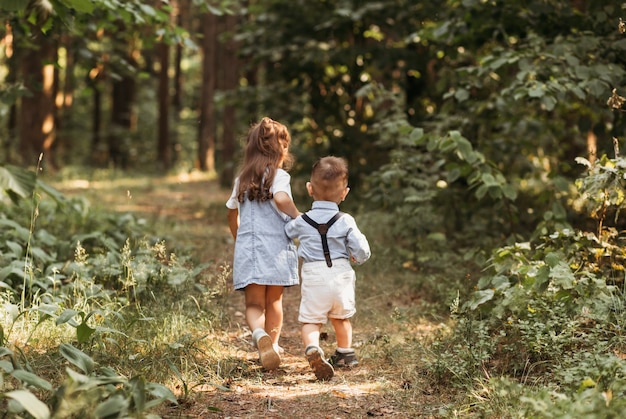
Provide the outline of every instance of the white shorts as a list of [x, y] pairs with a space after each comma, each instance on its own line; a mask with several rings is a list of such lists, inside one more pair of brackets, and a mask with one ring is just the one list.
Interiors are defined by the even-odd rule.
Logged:
[[344, 319], [352, 317], [356, 313], [355, 296], [355, 273], [348, 259], [333, 260], [333, 267], [328, 267], [325, 261], [303, 263], [301, 274], [302, 281], [301, 286], [301, 300], [298, 321], [302, 323], [319, 324], [325, 324], [329, 318]]

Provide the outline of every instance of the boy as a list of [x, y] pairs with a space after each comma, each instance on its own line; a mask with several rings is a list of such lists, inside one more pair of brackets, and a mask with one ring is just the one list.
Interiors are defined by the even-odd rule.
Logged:
[[[301, 301], [298, 321], [302, 323], [302, 338], [307, 359], [318, 380], [330, 380], [334, 374], [334, 367], [352, 367], [358, 364], [352, 344], [352, 329], [350, 318], [355, 314], [355, 273], [349, 261], [362, 265], [371, 255], [368, 241], [358, 228], [354, 219], [351, 215], [340, 212], [338, 206], [345, 198], [349, 191], [348, 184], [348, 166], [343, 158], [328, 156], [321, 159], [313, 165], [310, 181], [306, 185], [308, 193], [314, 200], [311, 210], [288, 222], [285, 228], [287, 236], [292, 239], [299, 239], [298, 255], [303, 259], [301, 274]], [[337, 340], [337, 349], [328, 362], [319, 344], [320, 330], [330, 317]]]

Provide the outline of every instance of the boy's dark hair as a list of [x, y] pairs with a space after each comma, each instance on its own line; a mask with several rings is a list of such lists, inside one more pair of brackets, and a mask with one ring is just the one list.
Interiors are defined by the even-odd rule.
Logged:
[[311, 174], [311, 181], [317, 193], [324, 196], [328, 200], [335, 200], [334, 197], [341, 195], [348, 184], [348, 166], [347, 162], [344, 158], [332, 156], [327, 156], [318, 160], [313, 166]]

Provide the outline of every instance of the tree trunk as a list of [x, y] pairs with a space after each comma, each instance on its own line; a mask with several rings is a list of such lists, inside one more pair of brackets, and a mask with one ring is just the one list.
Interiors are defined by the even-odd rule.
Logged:
[[208, 12], [203, 15], [202, 21], [203, 33], [202, 50], [203, 54], [202, 63], [202, 77], [200, 115], [198, 146], [198, 166], [200, 170], [215, 173], [215, 112], [214, 97], [216, 81], [216, 62], [217, 18], [211, 13]]
[[[237, 126], [236, 121], [236, 112], [232, 97], [227, 103], [224, 110], [223, 121], [222, 156], [221, 155], [222, 166], [220, 176], [220, 184], [224, 187], [228, 187], [232, 185], [234, 174], [235, 163], [234, 159], [236, 139], [235, 127]], [[236, 53], [237, 49], [237, 45], [233, 38], [235, 27], [237, 23], [237, 18], [232, 15], [226, 15], [226, 31], [229, 37], [226, 43], [223, 55], [223, 63], [224, 75], [223, 79], [225, 92], [234, 93], [237, 88], [238, 82], [239, 67]]]
[[76, 62], [76, 51], [74, 47], [75, 40], [73, 36], [69, 34], [65, 34], [62, 38], [62, 47], [64, 47], [66, 52], [66, 65], [62, 72], [60, 68], [56, 72], [58, 76], [64, 76], [61, 81], [57, 76], [56, 83], [59, 90], [55, 93], [56, 99], [55, 99], [57, 110], [57, 131], [61, 134], [57, 136], [55, 148], [58, 154], [65, 155], [65, 152], [72, 150], [72, 140], [68, 134], [72, 130], [67, 130], [72, 120], [71, 115], [74, 92], [76, 88], [75, 68]]
[[[5, 81], [7, 85], [12, 86], [17, 82], [18, 77], [19, 65], [18, 60], [14, 46], [15, 43], [13, 30], [8, 22], [6, 25], [6, 32], [3, 41], [5, 45], [5, 52], [7, 69], [7, 73]], [[4, 161], [9, 163], [13, 161], [12, 154], [13, 144], [17, 134], [17, 106], [15, 102], [10, 105], [7, 123], [7, 137], [4, 141], [3, 148], [5, 153], [5, 157]]]
[[[108, 156], [109, 163], [116, 167], [124, 169], [128, 168], [129, 162], [130, 149], [132, 142], [130, 137], [135, 124], [135, 120], [133, 112], [133, 107], [136, 94], [136, 82], [134, 73], [125, 69], [117, 72], [122, 78], [111, 78], [112, 82], [111, 125], [108, 135]], [[116, 53], [119, 57], [123, 57], [132, 67], [136, 68], [137, 64], [133, 57], [137, 54], [133, 51], [134, 46], [122, 45], [117, 48]], [[121, 26], [120, 31], [125, 30]]]
[[[174, 86], [172, 99], [172, 103], [176, 111], [176, 116], [181, 111], [182, 106], [183, 73], [181, 65], [183, 54], [183, 45], [179, 41], [175, 48], [175, 54], [173, 66], [174, 68]], [[175, 15], [176, 22], [179, 27], [189, 30], [189, 26], [188, 19], [190, 15], [190, 0], [173, 0], [172, 2], [173, 12]]]
[[21, 106], [19, 120], [20, 142], [19, 150], [23, 164], [27, 165], [36, 164], [39, 160], [42, 153], [45, 162], [50, 164], [51, 168], [54, 169], [53, 163], [52, 148], [55, 138], [54, 65], [57, 60], [57, 51], [55, 43], [36, 28], [32, 28], [32, 33], [38, 48], [26, 50], [22, 62], [22, 70], [25, 86], [29, 94], [21, 98]]
[[90, 157], [91, 163], [100, 167], [106, 166], [108, 158], [105, 145], [101, 144], [102, 108], [102, 82], [104, 75], [104, 68], [102, 64], [97, 64], [86, 73], [85, 84], [91, 89], [92, 95], [91, 129], [90, 150], [91, 155]]
[[171, 165], [171, 149], [169, 127], [169, 108], [170, 104], [169, 89], [169, 78], [168, 74], [169, 66], [169, 55], [170, 51], [169, 47], [164, 41], [157, 45], [160, 65], [158, 93], [159, 110], [158, 127], [158, 160], [161, 166], [164, 170], [168, 170]]
[[128, 147], [130, 142], [129, 139], [130, 132], [133, 126], [132, 105], [134, 101], [135, 91], [135, 80], [130, 76], [125, 76], [120, 80], [113, 80], [112, 92], [111, 123], [111, 131], [108, 136], [108, 147], [109, 161], [115, 167], [124, 169], [128, 167], [129, 153]]

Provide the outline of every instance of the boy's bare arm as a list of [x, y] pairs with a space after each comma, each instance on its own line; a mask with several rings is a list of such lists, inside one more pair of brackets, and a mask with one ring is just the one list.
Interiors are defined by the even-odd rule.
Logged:
[[238, 227], [239, 227], [239, 213], [238, 209], [228, 209], [228, 224], [232, 235], [234, 239], [236, 239]]
[[283, 192], [279, 192], [274, 195], [274, 200], [279, 210], [293, 218], [299, 217], [300, 213], [292, 200], [287, 193]]

